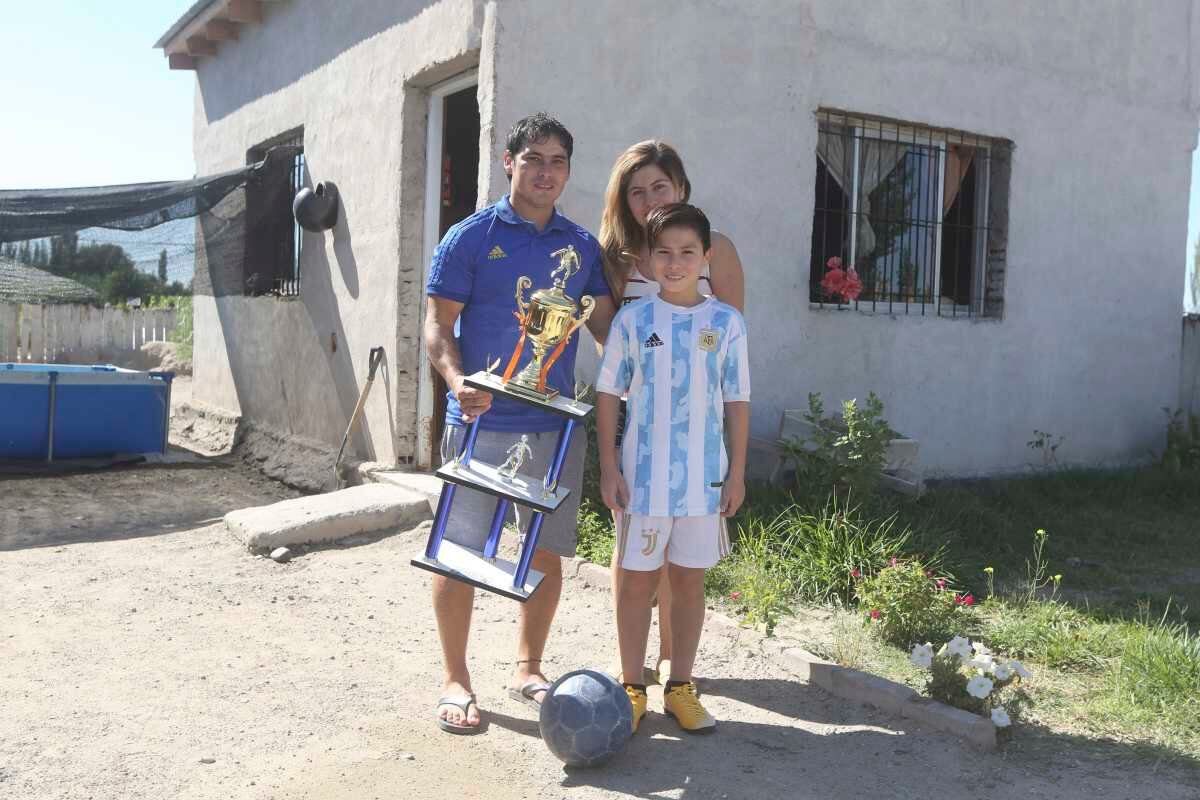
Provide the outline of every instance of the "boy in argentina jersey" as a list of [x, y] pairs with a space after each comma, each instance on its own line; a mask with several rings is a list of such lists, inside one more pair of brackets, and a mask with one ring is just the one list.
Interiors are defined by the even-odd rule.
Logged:
[[[665, 564], [673, 592], [670, 676], [664, 691], [664, 711], [690, 733], [712, 732], [717, 724], [700, 703], [691, 675], [704, 617], [704, 572], [730, 551], [724, 518], [734, 515], [743, 500], [750, 394], [745, 322], [737, 309], [699, 293], [697, 285], [710, 249], [710, 227], [703, 211], [679, 202], [656, 209], [647, 220], [650, 258], [661, 291], [624, 307], [612, 323], [597, 381], [597, 422], [602, 494], [617, 523], [617, 562], [622, 571], [616, 601], [619, 645], [623, 676], [642, 675], [653, 593]], [[634, 709], [635, 732], [648, 707], [645, 684], [624, 683]], [[619, 457], [615, 443], [619, 397], [628, 393], [626, 422]]]

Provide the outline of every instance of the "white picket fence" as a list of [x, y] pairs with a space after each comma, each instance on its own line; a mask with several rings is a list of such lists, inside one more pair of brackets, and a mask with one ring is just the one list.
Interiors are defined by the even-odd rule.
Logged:
[[85, 363], [118, 359], [138, 349], [146, 342], [166, 340], [169, 332], [175, 328], [176, 314], [174, 309], [132, 310], [100, 308], [79, 304], [44, 305], [0, 303], [0, 362], [15, 361], [54, 363]]

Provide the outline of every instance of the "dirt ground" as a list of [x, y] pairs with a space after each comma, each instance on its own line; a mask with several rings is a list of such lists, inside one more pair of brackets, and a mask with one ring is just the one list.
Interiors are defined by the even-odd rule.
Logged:
[[[218, 519], [227, 510], [295, 495], [228, 456], [193, 464], [151, 465], [67, 476], [0, 477], [0, 533], [0, 796], [7, 800], [213, 798], [490, 798], [891, 798], [994, 795], [1052, 798], [1198, 798], [1196, 774], [1147, 761], [1056, 746], [982, 754], [945, 735], [835, 698], [802, 684], [764, 657], [755, 633], [709, 624], [698, 660], [708, 705], [721, 722], [714, 737], [685, 737], [661, 713], [652, 713], [628, 748], [605, 768], [566, 771], [539, 741], [535, 710], [509, 700], [502, 689], [511, 666], [517, 605], [491, 594], [478, 596], [472, 645], [474, 680], [488, 729], [477, 737], [451, 737], [434, 727], [433, 708], [439, 682], [439, 649], [428, 599], [430, 577], [407, 562], [422, 546], [427, 526], [306, 553], [286, 565], [248, 555]], [[608, 593], [580, 578], [568, 580], [548, 652], [547, 673], [610, 663], [612, 633]], [[660, 696], [652, 690], [651, 712], [661, 709]]]

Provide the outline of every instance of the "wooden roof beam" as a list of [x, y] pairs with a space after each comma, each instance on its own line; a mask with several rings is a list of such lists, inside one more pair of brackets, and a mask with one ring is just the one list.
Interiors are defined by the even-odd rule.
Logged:
[[202, 35], [195, 35], [187, 38], [186, 43], [187, 53], [191, 56], [215, 56], [217, 51], [215, 44]]
[[206, 23], [204, 35], [208, 39], [212, 41], [219, 41], [234, 40], [238, 39], [238, 24], [224, 19], [215, 19]]
[[262, 23], [263, 15], [262, 4], [260, 0], [229, 0], [228, 4], [222, 13], [223, 17], [233, 22], [244, 23]]
[[174, 70], [195, 70], [197, 67], [198, 59], [185, 53], [169, 53], [168, 60], [169, 69]]

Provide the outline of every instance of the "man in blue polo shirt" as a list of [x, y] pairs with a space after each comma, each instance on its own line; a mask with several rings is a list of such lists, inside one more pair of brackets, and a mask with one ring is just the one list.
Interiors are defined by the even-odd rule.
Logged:
[[[452, 227], [436, 249], [430, 271], [424, 335], [429, 358], [449, 386], [446, 433], [441, 452], [444, 460], [457, 453], [465, 423], [481, 416], [474, 457], [491, 464], [502, 463], [511, 444], [526, 434], [534, 463], [541, 470], [548, 468], [562, 420], [552, 414], [463, 385], [463, 378], [511, 355], [518, 339], [514, 293], [519, 276], [530, 276], [534, 289], [551, 287], [550, 272], [559, 264], [552, 252], [573, 244], [583, 267], [567, 282], [566, 293], [577, 300], [583, 295], [593, 295], [597, 305], [587, 324], [594, 337], [603, 344], [615, 311], [602, 271], [599, 246], [592, 235], [557, 212], [555, 205], [569, 177], [574, 138], [560, 122], [541, 113], [516, 122], [508, 136], [502, 162], [510, 180], [510, 194]], [[561, 590], [561, 557], [575, 555], [576, 523], [586, 440], [580, 433], [574, 438], [559, 483], [572, 489], [567, 501], [545, 519], [531, 565], [546, 576], [533, 596], [522, 605], [516, 667], [509, 690], [514, 698], [537, 705], [549, 687], [540, 663]], [[454, 734], [479, 731], [479, 711], [472, 690], [466, 655], [474, 588], [464, 583], [434, 575], [433, 600], [443, 651], [445, 671], [443, 691], [436, 710], [439, 727]], [[495, 505], [495, 497], [460, 487], [448, 521], [446, 539], [482, 551]], [[550, 371], [547, 383], [572, 397], [577, 337], [573, 337]]]

